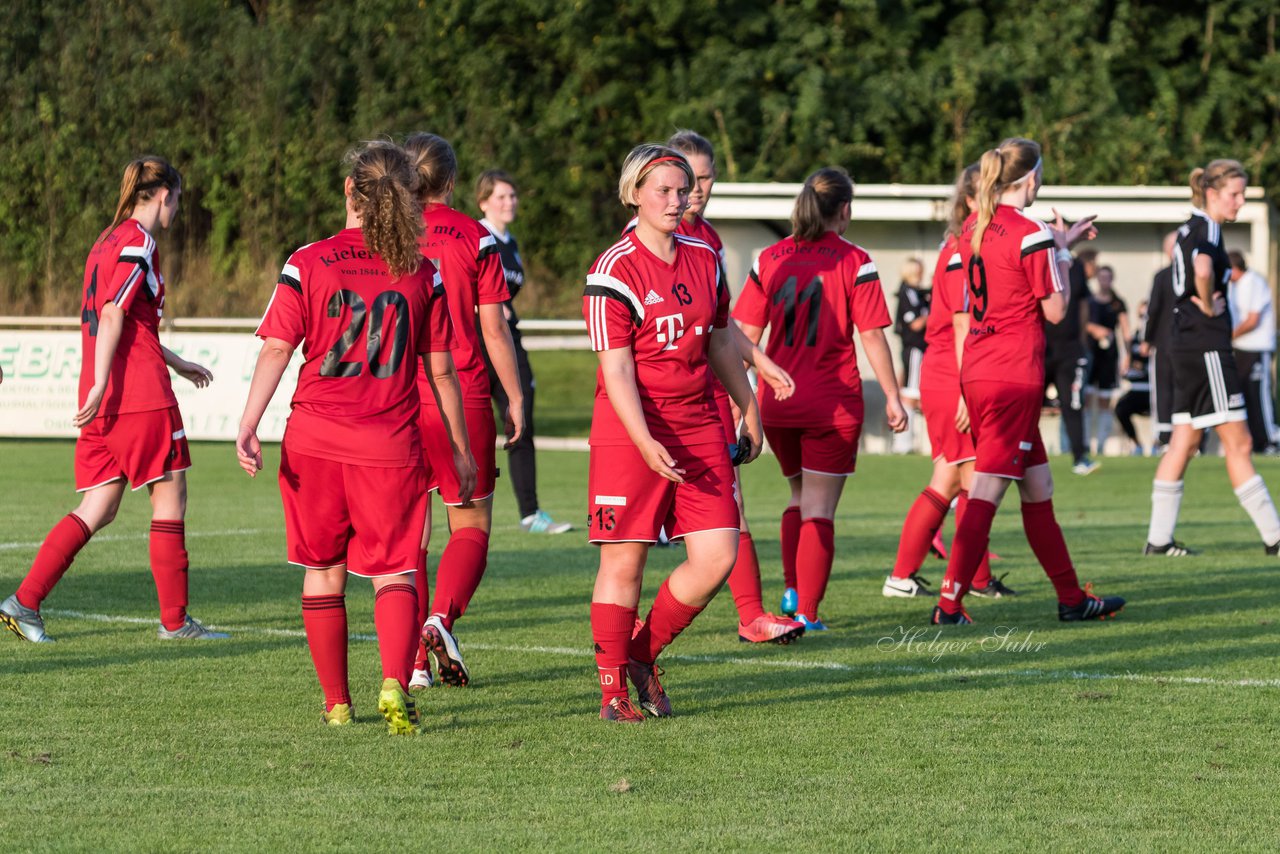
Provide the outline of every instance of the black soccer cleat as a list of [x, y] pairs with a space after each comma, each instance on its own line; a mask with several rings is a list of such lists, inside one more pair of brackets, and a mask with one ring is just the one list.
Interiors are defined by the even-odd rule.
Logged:
[[1280, 555], [1280, 540], [1277, 543], [1265, 546], [1265, 553], [1269, 556], [1273, 556]]
[[1086, 591], [1085, 599], [1077, 605], [1071, 606], [1059, 603], [1058, 612], [1059, 620], [1065, 622], [1092, 620], [1104, 620], [1120, 611], [1126, 603], [1125, 599], [1117, 596], [1111, 597], [1098, 597]]
[[[1169, 543], [1161, 546], [1157, 546], [1147, 542], [1143, 551], [1143, 555], [1150, 556], [1152, 555], [1173, 557], [1190, 556], [1199, 555], [1200, 551], [1188, 547], [1183, 543], [1176, 541], [1172, 541]], [[1267, 553], [1276, 553], [1270, 551]], [[1279, 542], [1276, 546], [1280, 546]]]
[[988, 585], [982, 588], [976, 587], [971, 588], [969, 592], [973, 595], [985, 598], [1000, 598], [1018, 596], [1017, 592], [1003, 583], [1003, 579], [1007, 576], [1008, 572], [997, 578], [993, 577]]
[[935, 605], [930, 622], [933, 625], [970, 625], [974, 622], [963, 608], [959, 614], [951, 614], [945, 611], [939, 606]]

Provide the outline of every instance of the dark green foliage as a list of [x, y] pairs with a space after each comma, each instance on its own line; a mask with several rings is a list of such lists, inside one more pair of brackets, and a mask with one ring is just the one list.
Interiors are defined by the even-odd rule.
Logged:
[[341, 227], [340, 156], [349, 143], [372, 136], [430, 129], [454, 141], [462, 173], [456, 200], [474, 213], [470, 183], [480, 170], [499, 165], [520, 177], [524, 207], [518, 230], [531, 278], [525, 313], [574, 313], [579, 277], [627, 218], [613, 196], [618, 166], [630, 146], [690, 125], [717, 144], [722, 178], [743, 181], [796, 181], [821, 164], [842, 163], [861, 181], [949, 182], [956, 169], [1006, 134], [1028, 135], [1044, 142], [1048, 181], [1060, 183], [1182, 183], [1191, 166], [1221, 155], [1242, 158], [1256, 183], [1267, 180], [1279, 156], [1280, 62], [1275, 50], [1275, 7], [1265, 0], [1201, 3], [930, 0], [670, 3], [663, 0], [368, 0], [353, 3], [205, 0], [13, 0], [0, 39], [3, 186], [0, 190], [0, 272], [5, 310], [71, 314], [78, 300], [82, 258], [114, 207], [121, 166], [136, 153], [157, 152], [175, 161], [186, 177], [183, 216], [163, 244], [177, 314], [257, 314], [287, 251]]

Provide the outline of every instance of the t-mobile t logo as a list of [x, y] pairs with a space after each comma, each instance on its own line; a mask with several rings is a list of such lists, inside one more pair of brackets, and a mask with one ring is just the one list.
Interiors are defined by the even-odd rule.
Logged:
[[665, 344], [662, 351], [677, 350], [676, 341], [684, 335], [684, 321], [682, 313], [678, 313], [656, 318], [657, 333], [656, 335], [658, 343]]

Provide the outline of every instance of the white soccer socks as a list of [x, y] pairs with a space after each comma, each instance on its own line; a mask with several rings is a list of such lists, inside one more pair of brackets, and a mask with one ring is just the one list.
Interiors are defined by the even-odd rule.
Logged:
[[1280, 542], [1280, 517], [1261, 475], [1256, 475], [1234, 490], [1239, 501], [1254, 523], [1265, 545], [1270, 546]]
[[[1163, 546], [1172, 542], [1183, 495], [1183, 481], [1169, 481], [1155, 480], [1153, 484], [1152, 501], [1152, 510], [1147, 541], [1150, 545]], [[1265, 495], [1265, 485], [1262, 488]]]

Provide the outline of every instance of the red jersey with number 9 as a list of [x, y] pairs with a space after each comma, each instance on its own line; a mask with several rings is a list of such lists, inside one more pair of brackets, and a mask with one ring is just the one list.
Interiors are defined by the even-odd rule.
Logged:
[[981, 254], [975, 259], [971, 246], [977, 218], [974, 213], [965, 221], [958, 247], [967, 285], [964, 308], [971, 316], [970, 331], [962, 349], [961, 381], [991, 380], [1024, 385], [1044, 384], [1044, 318], [1040, 300], [1064, 289], [1056, 263], [1054, 238], [1047, 225], [1008, 205], [999, 205], [983, 236]]
[[365, 246], [361, 230], [355, 227], [297, 250], [286, 262], [257, 333], [260, 338], [277, 338], [295, 348], [302, 343], [304, 362], [300, 370], [284, 441], [290, 451], [358, 465], [393, 467], [422, 465], [417, 374], [418, 354], [451, 349], [453, 339], [443, 285], [433, 265], [424, 260], [416, 272], [393, 280], [384, 262]]
[[102, 416], [165, 409], [176, 405], [169, 370], [164, 360], [158, 333], [165, 297], [164, 280], [159, 268], [159, 255], [154, 239], [137, 220], [130, 218], [100, 237], [91, 250], [85, 268], [81, 316], [82, 334], [82, 366], [79, 383], [78, 405], [82, 407], [96, 379], [95, 355], [100, 314], [107, 303], [115, 303], [122, 311], [125, 319], [97, 415]]
[[856, 329], [862, 331], [887, 327], [891, 322], [876, 266], [866, 251], [831, 231], [815, 242], [801, 242], [790, 236], [762, 251], [749, 275], [732, 316], [746, 324], [770, 329], [765, 353], [792, 376], [797, 391], [788, 400], [778, 401], [768, 385], [760, 386], [761, 419], [769, 426], [816, 427], [860, 423], [853, 404], [862, 394], [853, 335]]
[[[582, 304], [593, 352], [630, 347], [635, 358], [635, 378], [649, 432], [657, 441], [689, 444], [725, 442], [724, 431], [708, 391], [709, 368], [707, 355], [712, 328], [724, 328], [728, 321], [729, 295], [720, 274], [719, 254], [703, 241], [677, 234], [675, 263], [664, 263], [644, 247], [633, 231], [596, 259], [587, 277]], [[631, 444], [631, 440], [608, 398], [602, 375], [599, 371], [590, 437], [592, 446]]]

